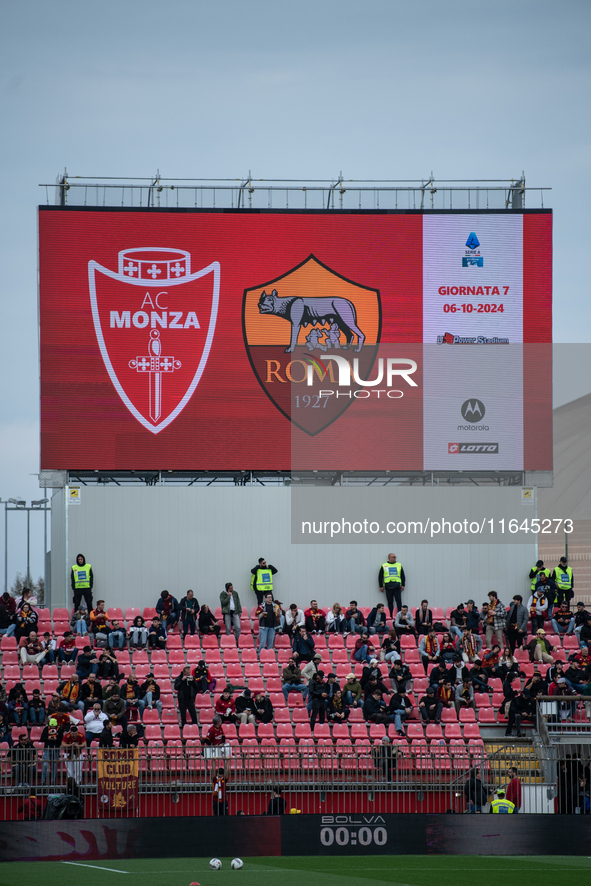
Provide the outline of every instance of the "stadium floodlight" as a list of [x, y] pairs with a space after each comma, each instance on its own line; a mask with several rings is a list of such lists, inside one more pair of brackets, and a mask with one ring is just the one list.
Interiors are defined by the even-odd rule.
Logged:
[[31, 506], [35, 508], [39, 508], [43, 505], [49, 502], [49, 498], [45, 498], [40, 500], [31, 501]]
[[13, 498], [8, 498], [8, 502], [13, 504], [18, 508], [25, 508], [26, 506], [26, 501]]

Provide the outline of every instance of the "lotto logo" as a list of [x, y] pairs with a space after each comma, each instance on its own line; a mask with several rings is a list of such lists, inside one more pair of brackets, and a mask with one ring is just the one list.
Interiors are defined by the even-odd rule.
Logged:
[[449, 443], [448, 446], [448, 454], [457, 454], [459, 451], [459, 444], [457, 443]]

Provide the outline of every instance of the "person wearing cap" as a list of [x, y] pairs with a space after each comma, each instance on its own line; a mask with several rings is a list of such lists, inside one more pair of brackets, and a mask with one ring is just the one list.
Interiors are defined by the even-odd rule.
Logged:
[[440, 651], [440, 645], [435, 632], [432, 626], [428, 633], [422, 637], [419, 646], [419, 653], [421, 657], [426, 676], [428, 668], [431, 663], [439, 661]]
[[384, 777], [387, 781], [392, 781], [392, 773], [396, 769], [398, 748], [393, 748], [390, 738], [385, 735], [381, 740], [380, 744], [376, 745], [372, 748], [372, 756], [375, 768], [383, 773]]
[[330, 672], [327, 677], [327, 707], [337, 691], [340, 691], [340, 685], [334, 672]]
[[[319, 653], [315, 653], [311, 661], [307, 662], [302, 669], [302, 676], [308, 687], [314, 676], [320, 668], [322, 657]], [[308, 703], [310, 700], [308, 695], [308, 697]]]
[[97, 674], [98, 670], [99, 660], [96, 654], [90, 645], [86, 645], [83, 649], [82, 654], [78, 656], [76, 663], [76, 673], [80, 680], [87, 679], [90, 673]]
[[351, 707], [363, 709], [364, 704], [363, 695], [363, 688], [353, 672], [347, 675], [346, 681], [343, 687], [343, 693], [346, 704]]
[[396, 602], [396, 610], [400, 611], [402, 604], [402, 593], [405, 589], [406, 581], [405, 573], [401, 563], [398, 562], [395, 554], [389, 553], [387, 560], [380, 568], [378, 579], [378, 585], [381, 593], [385, 592], [391, 619], [394, 618], [394, 599]]
[[296, 658], [292, 656], [289, 660], [287, 665], [282, 672], [282, 690], [286, 703], [290, 692], [299, 692], [302, 696], [303, 700], [307, 699], [308, 689], [303, 681], [301, 668], [298, 666]]
[[248, 723], [253, 724], [257, 723], [255, 705], [250, 691], [247, 687], [235, 700], [235, 713], [241, 724], [245, 725]]
[[242, 609], [240, 598], [238, 594], [234, 589], [232, 582], [226, 582], [223, 590], [220, 594], [221, 611], [225, 626], [225, 631], [226, 635], [230, 635], [233, 627], [234, 631], [234, 635], [237, 642], [241, 632], [240, 615], [241, 617]]
[[44, 729], [41, 734], [40, 739], [44, 746], [42, 773], [42, 784], [45, 784], [49, 767], [51, 766], [51, 784], [55, 784], [57, 780], [57, 769], [59, 757], [59, 752], [62, 742], [64, 731], [59, 725], [58, 720], [54, 717], [50, 717]]
[[506, 798], [506, 794], [504, 788], [499, 788], [496, 793], [496, 798], [491, 801], [490, 808], [490, 813], [513, 813], [515, 809], [515, 804]]
[[556, 583], [557, 591], [555, 600], [555, 604], [559, 604], [563, 602], [569, 603], [574, 596], [574, 577], [572, 568], [568, 566], [567, 558], [562, 556], [557, 567], [553, 571], [551, 575], [552, 580]]
[[366, 722], [388, 725], [394, 722], [394, 716], [389, 713], [385, 701], [383, 700], [382, 693], [378, 687], [374, 687], [366, 695], [365, 703], [363, 713]]
[[529, 614], [528, 610], [523, 604], [523, 599], [521, 595], [515, 594], [507, 612], [506, 621], [506, 631], [508, 644], [513, 654], [516, 647], [525, 648], [525, 642], [527, 634], [527, 627]]
[[530, 587], [532, 594], [535, 590], [537, 582], [541, 575], [549, 578], [551, 574], [551, 570], [544, 567], [544, 561], [540, 559], [536, 563], [531, 569], [529, 573], [529, 578], [531, 583]]
[[546, 638], [546, 633], [543, 628], [537, 630], [536, 635], [527, 645], [527, 649], [531, 662], [542, 662], [548, 664], [552, 664], [554, 660], [551, 654], [554, 647]]
[[426, 695], [421, 698], [419, 702], [419, 712], [422, 722], [426, 724], [433, 722], [440, 725], [443, 708], [443, 703], [437, 699], [435, 687], [431, 684], [426, 691]]
[[556, 634], [560, 635], [562, 634], [571, 635], [574, 633], [575, 619], [573, 615], [571, 614], [569, 604], [563, 601], [558, 609], [555, 609], [551, 620], [552, 626]]
[[[368, 682], [373, 679], [381, 681], [382, 675], [380, 668], [378, 659], [373, 656], [363, 668], [360, 681], [361, 685], [364, 690]], [[387, 692], [385, 686], [381, 691]]]

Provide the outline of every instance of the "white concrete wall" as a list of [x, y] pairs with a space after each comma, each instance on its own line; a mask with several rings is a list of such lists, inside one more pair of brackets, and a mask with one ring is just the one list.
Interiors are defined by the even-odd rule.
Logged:
[[208, 489], [155, 487], [121, 488], [81, 487], [81, 504], [68, 507], [67, 552], [62, 542], [64, 518], [64, 507], [52, 509], [54, 549], [52, 553], [52, 606], [71, 603], [65, 554], [71, 567], [78, 552], [82, 552], [93, 567], [95, 578], [95, 599], [104, 598], [108, 606], [153, 606], [164, 587], [179, 598], [192, 587], [200, 603], [219, 605], [219, 594], [226, 581], [232, 581], [249, 608], [256, 602], [250, 590], [250, 570], [261, 555], [280, 570], [275, 580], [276, 596], [284, 603], [307, 604], [315, 596], [323, 606], [356, 598], [360, 605], [373, 605], [381, 596], [376, 585], [379, 568], [389, 550], [394, 550], [405, 569], [407, 579], [406, 602], [416, 606], [425, 595], [434, 605], [449, 606], [473, 597], [479, 606], [489, 589], [496, 589], [504, 603], [516, 592], [527, 593], [527, 573], [536, 558], [534, 544], [406, 545], [377, 544], [357, 545], [292, 545], [290, 538], [290, 488], [247, 487]]

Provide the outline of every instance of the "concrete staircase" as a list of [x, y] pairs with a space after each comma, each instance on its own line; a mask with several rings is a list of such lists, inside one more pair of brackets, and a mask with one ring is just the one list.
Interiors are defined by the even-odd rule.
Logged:
[[547, 568], [553, 569], [558, 563], [560, 557], [565, 555], [565, 537], [568, 544], [568, 562], [573, 570], [575, 591], [574, 603], [581, 599], [589, 608], [591, 604], [591, 520], [574, 520], [574, 531], [567, 536], [563, 532], [558, 536], [546, 536], [538, 534], [539, 558], [543, 560]]

